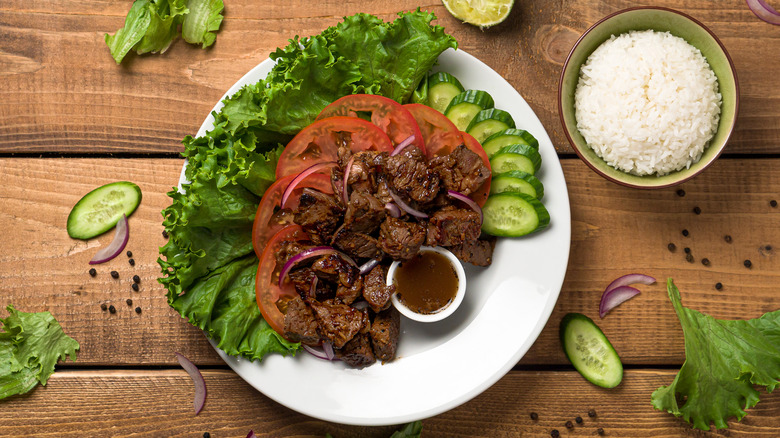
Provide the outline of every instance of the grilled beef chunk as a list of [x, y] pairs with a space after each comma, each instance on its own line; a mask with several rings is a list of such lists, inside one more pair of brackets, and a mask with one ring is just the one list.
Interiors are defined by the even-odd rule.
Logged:
[[479, 156], [467, 148], [463, 145], [460, 145], [448, 155], [435, 157], [430, 160], [430, 166], [441, 179], [443, 184], [446, 189], [456, 191], [465, 195], [469, 195], [481, 187], [484, 182], [490, 177], [490, 171]]
[[350, 286], [347, 286], [340, 284], [337, 287], [336, 297], [345, 304], [350, 304], [356, 300], [357, 298], [361, 296], [363, 288], [363, 277], [358, 274], [356, 278]]
[[397, 195], [410, 198], [418, 202], [430, 202], [439, 191], [440, 185], [439, 177], [429, 169], [422, 152], [414, 146], [409, 146], [397, 155], [387, 158], [385, 165], [385, 171], [388, 176], [388, 182]]
[[373, 311], [378, 313], [383, 310], [387, 309], [391, 304], [390, 299], [395, 291], [395, 285], [388, 286], [386, 283], [387, 270], [383, 265], [378, 265], [365, 275], [364, 279], [363, 296]]
[[445, 207], [431, 215], [428, 222], [426, 244], [429, 246], [442, 246], [449, 247], [476, 240], [479, 236], [481, 232], [481, 226], [479, 214], [472, 210], [468, 209], [461, 209], [454, 207]]
[[387, 217], [380, 227], [380, 233], [378, 241], [380, 249], [390, 256], [394, 260], [408, 260], [418, 253], [420, 248], [426, 240], [426, 228], [418, 223], [411, 222], [407, 222], [391, 217]]
[[315, 290], [315, 296], [310, 298], [311, 285], [316, 275], [314, 271], [311, 268], [305, 267], [298, 269], [292, 270], [288, 275], [298, 294], [304, 299], [313, 298], [321, 301], [332, 298], [335, 296], [333, 289], [329, 287], [326, 282], [318, 280]]
[[376, 362], [374, 354], [371, 347], [371, 340], [369, 334], [358, 334], [345, 344], [341, 349], [335, 350], [336, 356], [351, 367], [360, 368], [370, 365]]
[[365, 323], [363, 312], [348, 305], [336, 303], [331, 301], [320, 302], [316, 301], [311, 301], [311, 307], [314, 312], [315, 319], [319, 325], [319, 332], [322, 337], [333, 343], [334, 348], [341, 348], [359, 332]]
[[296, 296], [288, 302], [287, 312], [284, 321], [284, 336], [289, 340], [295, 342], [301, 342], [309, 346], [317, 345], [320, 341], [320, 337], [318, 333], [318, 325], [315, 319], [312, 311], [300, 297]]
[[377, 174], [377, 184], [376, 191], [374, 195], [383, 205], [394, 201], [390, 193], [390, 189], [388, 181], [388, 177], [382, 173]]
[[392, 360], [395, 357], [400, 329], [400, 313], [393, 307], [377, 314], [371, 326], [370, 335], [374, 352], [376, 358], [384, 362]]
[[277, 262], [279, 266], [283, 266], [287, 261], [301, 252], [310, 248], [312, 246], [296, 241], [285, 241], [280, 245], [279, 249], [275, 254]]
[[349, 231], [344, 225], [335, 232], [331, 245], [344, 252], [348, 255], [356, 259], [377, 258], [381, 258], [381, 253], [378, 248], [376, 239], [367, 234]]
[[312, 264], [312, 268], [317, 276], [321, 279], [342, 285], [348, 287], [352, 286], [359, 277], [359, 270], [339, 255], [337, 254], [329, 254], [319, 258]]
[[295, 222], [300, 225], [307, 233], [315, 244], [322, 244], [328, 242], [339, 225], [343, 211], [334, 197], [309, 188], [304, 188], [300, 198], [299, 205], [295, 212]]
[[344, 219], [344, 223], [351, 231], [368, 234], [376, 230], [385, 217], [385, 213], [384, 204], [371, 194], [363, 189], [355, 189], [351, 192]]
[[492, 257], [496, 239], [492, 238], [488, 240], [479, 240], [467, 241], [460, 245], [449, 248], [454, 255], [459, 259], [464, 262], [470, 263], [477, 266], [489, 266], [492, 262]]

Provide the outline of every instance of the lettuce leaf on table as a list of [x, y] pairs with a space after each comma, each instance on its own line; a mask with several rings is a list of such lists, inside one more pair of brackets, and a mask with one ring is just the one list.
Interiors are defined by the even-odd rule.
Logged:
[[764, 386], [771, 393], [780, 383], [780, 310], [764, 314], [760, 318], [748, 320], [720, 320], [683, 306], [679, 291], [670, 278], [667, 285], [668, 293], [682, 326], [685, 339], [686, 360], [671, 385], [659, 388], [652, 395], [653, 406], [684, 419], [698, 429], [709, 430], [711, 422], [719, 429], [728, 427], [727, 420], [733, 416], [739, 421], [746, 415], [745, 409], [755, 406], [759, 400], [759, 393], [752, 385]]
[[[291, 39], [288, 46], [271, 54], [276, 64], [264, 80], [246, 86], [224, 101], [224, 108], [214, 114], [214, 128], [201, 138], [185, 137], [183, 154], [188, 160], [185, 175], [189, 183], [168, 193], [173, 203], [163, 211], [163, 223], [170, 240], [160, 249], [161, 283], [166, 287], [169, 304], [192, 324], [203, 330], [228, 354], [259, 360], [269, 353], [294, 354], [301, 344], [287, 342], [264, 321], [255, 301], [255, 279], [258, 262], [252, 247], [252, 224], [262, 195], [275, 178], [275, 169], [284, 144], [301, 129], [311, 123], [325, 106], [344, 95], [356, 93], [379, 93], [405, 103], [442, 52], [457, 43], [441, 27], [429, 25], [435, 16], [419, 11], [403, 14], [390, 24], [367, 14], [358, 14], [316, 36]], [[377, 52], [371, 56], [366, 56], [366, 48]]]

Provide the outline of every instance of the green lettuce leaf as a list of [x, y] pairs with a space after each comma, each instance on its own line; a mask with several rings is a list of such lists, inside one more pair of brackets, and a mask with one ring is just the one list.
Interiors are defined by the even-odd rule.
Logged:
[[79, 346], [78, 342], [64, 334], [60, 325], [49, 312], [31, 313], [20, 312], [9, 305], [7, 309], [10, 315], [4, 319], [0, 318], [0, 326], [4, 331], [0, 333], [0, 399], [28, 392], [40, 383], [44, 385], [53, 372], [57, 361], [69, 357], [75, 362]]
[[224, 8], [223, 0], [189, 0], [187, 6], [190, 12], [185, 16], [182, 26], [182, 35], [185, 41], [192, 44], [201, 44], [203, 49], [214, 43], [216, 36], [213, 32], [217, 31], [222, 23], [223, 17], [221, 14]]
[[176, 37], [178, 26], [189, 11], [186, 6], [186, 0], [135, 0], [126, 18], [124, 27], [120, 29], [113, 35], [105, 34], [104, 39], [118, 65], [130, 50], [135, 50], [138, 54], [149, 53], [162, 53], [167, 49]]
[[764, 386], [771, 393], [780, 383], [780, 310], [764, 314], [760, 318], [748, 320], [720, 320], [682, 306], [680, 293], [670, 278], [667, 284], [669, 296], [682, 326], [685, 339], [686, 360], [671, 385], [657, 389], [652, 395], [653, 406], [684, 419], [698, 429], [709, 430], [711, 422], [719, 429], [728, 427], [727, 420], [733, 416], [739, 421], [746, 415], [745, 409], [755, 406], [759, 400], [759, 393], [752, 385]]

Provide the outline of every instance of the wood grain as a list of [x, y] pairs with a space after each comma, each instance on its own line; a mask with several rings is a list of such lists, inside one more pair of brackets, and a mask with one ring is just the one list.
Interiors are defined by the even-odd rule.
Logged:
[[[601, 293], [611, 280], [626, 273], [643, 272], [661, 280], [654, 286], [641, 286], [642, 295], [620, 306], [599, 323], [627, 364], [681, 364], [684, 358], [681, 329], [666, 295], [664, 280], [672, 276], [682, 291], [684, 304], [719, 318], [750, 318], [780, 308], [780, 259], [775, 255], [780, 249], [780, 208], [772, 208], [768, 201], [780, 198], [780, 180], [774, 176], [780, 159], [743, 160], [722, 159], [692, 181], [681, 186], [686, 195], [680, 198], [673, 189], [639, 192], [606, 182], [575, 158], [562, 160], [572, 206], [572, 241], [569, 267], [561, 295], [545, 330], [520, 364], [568, 364], [558, 344], [557, 325], [566, 312], [582, 312], [598, 320], [597, 309]], [[105, 366], [175, 364], [172, 351], [181, 351], [200, 364], [222, 364], [202, 335], [167, 306], [164, 289], [155, 280], [159, 274], [157, 249], [163, 242], [160, 211], [170, 203], [165, 193], [177, 182], [182, 163], [179, 159], [0, 159], [0, 173], [5, 178], [0, 190], [0, 227], [9, 238], [0, 239], [0, 297], [24, 311], [51, 310], [69, 334], [83, 343], [78, 363]], [[130, 220], [131, 237], [127, 248], [135, 253], [136, 267], [130, 267], [125, 254], [98, 268], [98, 276], [90, 278], [88, 261], [99, 247], [110, 242], [111, 233], [86, 242], [69, 239], [65, 230], [67, 214], [80, 197], [94, 187], [114, 180], [132, 180], [142, 188], [144, 199]], [[129, 289], [134, 273], [142, 278], [140, 292]], [[118, 310], [115, 315], [99, 310], [100, 303], [113, 304]], [[695, 263], [686, 262], [683, 248], [690, 247]], [[115, 281], [107, 273], [116, 269], [121, 277]], [[138, 305], [144, 310], [140, 316], [131, 310]], [[675, 243], [677, 250], [670, 253], [666, 244]], [[744, 259], [753, 261], [750, 269], [743, 267]], [[700, 263], [705, 256], [711, 262], [707, 267]], [[726, 243], [722, 236], [732, 235], [732, 243]], [[698, 216], [692, 211], [697, 205], [703, 211]], [[722, 282], [723, 290], [716, 290], [715, 283]], [[681, 235], [683, 228], [689, 231], [688, 238]], [[133, 300], [132, 307], [125, 304], [127, 297]]]
[[[208, 431], [212, 437], [244, 437], [250, 429], [261, 437], [323, 437], [327, 432], [338, 438], [361, 437], [387, 437], [398, 427], [370, 427], [348, 426], [316, 420], [277, 404], [252, 388], [231, 371], [207, 370], [203, 372], [208, 390], [206, 405], [198, 416], [194, 416], [192, 408], [193, 387], [190, 379], [183, 370], [62, 371], [55, 373], [45, 388], [40, 387], [3, 405], [0, 411], [0, 435], [6, 437], [136, 436], [155, 437], [198, 437]], [[598, 436], [595, 431], [601, 427], [609, 437], [775, 437], [780, 419], [780, 394], [761, 394], [762, 401], [741, 422], [729, 421], [729, 429], [717, 433], [692, 430], [689, 425], [667, 413], [654, 410], [650, 402], [650, 394], [660, 386], [670, 384], [675, 372], [662, 370], [627, 371], [621, 386], [612, 390], [604, 390], [587, 383], [574, 371], [513, 371], [476, 398], [448, 412], [423, 420], [423, 437], [487, 437], [550, 436], [551, 429], [557, 429], [562, 436]], [[566, 421], [574, 423], [577, 416], [583, 417], [583, 423], [572, 429], [565, 428]], [[586, 415], [590, 409], [596, 410], [596, 418]], [[532, 421], [530, 412], [538, 413], [538, 420]]]
[[571, 152], [560, 127], [557, 112], [557, 82], [564, 59], [580, 34], [603, 16], [630, 6], [659, 5], [678, 9], [699, 19], [719, 36], [730, 53], [737, 68], [742, 96], [739, 120], [727, 153], [780, 153], [780, 124], [767, 122], [780, 117], [780, 92], [774, 82], [774, 72], [780, 69], [780, 46], [780, 29], [756, 19], [741, 0], [676, 2], [672, 1], [529, 1], [517, 2], [508, 20], [486, 32], [454, 20], [438, 1], [419, 2], [335, 1], [254, 2], [250, 0], [232, 0], [226, 4], [225, 20], [214, 46], [206, 51], [177, 40], [164, 55], [129, 55], [120, 67], [113, 63], [102, 36], [121, 27], [130, 4], [123, 0], [85, 2], [77, 0], [27, 2], [20, 0], [4, 0], [0, 5], [0, 113], [0, 153], [66, 152], [71, 153], [174, 153], [181, 150], [180, 140], [186, 135], [195, 133], [206, 115], [231, 84], [293, 36], [315, 34], [356, 12], [369, 12], [391, 20], [397, 11], [420, 7], [437, 13], [440, 23], [459, 40], [460, 47], [478, 57], [503, 76], [525, 97], [548, 131], [557, 149], [562, 152]]

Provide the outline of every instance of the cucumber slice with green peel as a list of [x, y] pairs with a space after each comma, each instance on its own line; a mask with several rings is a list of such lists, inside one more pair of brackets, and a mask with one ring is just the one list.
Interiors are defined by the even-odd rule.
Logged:
[[541, 181], [534, 176], [526, 172], [520, 171], [510, 171], [499, 174], [492, 177], [490, 189], [490, 194], [507, 192], [524, 193], [537, 199], [543, 199], [544, 191]]
[[541, 166], [541, 157], [537, 150], [527, 145], [523, 145], [515, 144], [506, 146], [493, 155], [490, 161], [492, 172], [496, 175], [514, 170], [522, 171], [530, 174], [534, 176]]
[[533, 135], [524, 130], [518, 129], [507, 129], [496, 133], [495, 133], [486, 139], [482, 144], [485, 151], [488, 155], [490, 157], [503, 147], [514, 144], [526, 144], [538, 150], [538, 142]]
[[444, 113], [447, 108], [454, 97], [464, 92], [464, 88], [456, 78], [448, 73], [444, 72], [438, 72], [430, 76], [427, 81], [427, 85], [428, 95], [427, 104], [440, 112]]
[[563, 348], [567, 357], [582, 376], [593, 384], [605, 388], [614, 388], [622, 381], [623, 371], [623, 366], [617, 353], [609, 341], [598, 326], [587, 316], [577, 313], [568, 313], [562, 320], [560, 326], [560, 337]]
[[79, 200], [70, 212], [67, 221], [67, 231], [70, 237], [78, 239], [89, 239], [99, 235], [113, 228], [123, 215], [130, 216], [140, 203], [142, 197], [140, 188], [135, 184], [126, 180], [105, 185], [91, 191]]
[[504, 192], [490, 195], [482, 208], [483, 214], [482, 232], [496, 236], [513, 237], [520, 237], [549, 226], [550, 217], [548, 212], [544, 206], [539, 200], [523, 193]]
[[489, 137], [495, 133], [515, 128], [515, 123], [509, 112], [494, 108], [490, 108], [477, 113], [465, 130], [468, 133], [475, 137], [481, 144]]
[[482, 111], [494, 107], [494, 102], [492, 96], [485, 91], [477, 90], [468, 90], [455, 96], [449, 104], [444, 113], [456, 126], [460, 131], [467, 131], [467, 128], [477, 114]]

